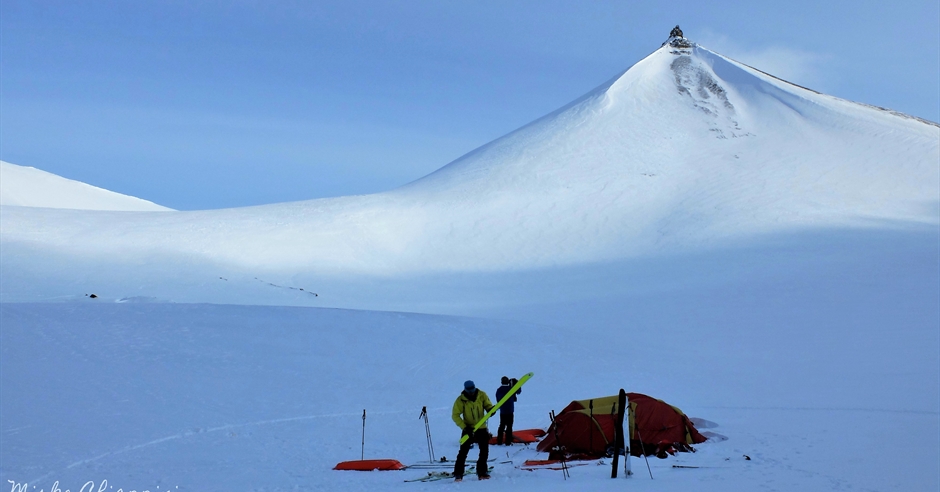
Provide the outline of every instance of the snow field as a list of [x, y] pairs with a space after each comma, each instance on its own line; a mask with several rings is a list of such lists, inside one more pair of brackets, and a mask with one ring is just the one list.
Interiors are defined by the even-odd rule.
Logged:
[[330, 471], [335, 462], [359, 458], [363, 408], [368, 411], [365, 456], [414, 463], [427, 458], [421, 407], [428, 406], [437, 456], [456, 457], [458, 430], [449, 420], [450, 407], [468, 377], [492, 393], [501, 377], [536, 372], [517, 405], [516, 428], [548, 426], [548, 413], [574, 400], [613, 394], [620, 388], [656, 396], [710, 422], [729, 440], [699, 445], [699, 452], [652, 462], [654, 481], [636, 459], [630, 481], [609, 479], [609, 466], [574, 466], [569, 482], [553, 471], [523, 471], [514, 467], [536, 453], [521, 447], [492, 449], [501, 462], [486, 485], [470, 480], [458, 486], [495, 489], [780, 490], [937, 490], [940, 486], [940, 167], [940, 126], [808, 91], [700, 48], [665, 47], [572, 104], [464, 156], [424, 179], [385, 193], [223, 210], [143, 213], [134, 199], [3, 162], [0, 242], [0, 485], [29, 483], [28, 490], [79, 489], [89, 481], [122, 490], [362, 490], [455, 488], [451, 483], [405, 484], [425, 471], [363, 473]]
[[[938, 379], [937, 238], [924, 233], [845, 237], [808, 251], [804, 246], [734, 252], [735, 264], [747, 270], [712, 277], [705, 264], [728, 268], [727, 260], [711, 256], [678, 265], [688, 280], [637, 294], [611, 288], [609, 299], [593, 293], [584, 299], [500, 307], [502, 317], [517, 316], [518, 321], [389, 312], [204, 304], [84, 302], [0, 304], [3, 436], [3, 480], [29, 481], [47, 489], [55, 479], [76, 488], [90, 479], [127, 487], [191, 490], [427, 489], [447, 483], [405, 484], [425, 471], [359, 473], [330, 471], [335, 462], [359, 458], [363, 407], [368, 410], [365, 456], [414, 463], [427, 459], [420, 407], [428, 406], [436, 454], [455, 458], [459, 432], [448, 415], [464, 379], [474, 379], [484, 391], [495, 392], [500, 376], [535, 371], [517, 406], [517, 428], [548, 426], [548, 411], [562, 409], [570, 400], [611, 394], [621, 387], [662, 398], [694, 416], [716, 422], [728, 441], [698, 445], [699, 452], [651, 462], [655, 480], [649, 481], [644, 462], [634, 461], [630, 486], [643, 490], [796, 490], [928, 490], [937, 485]], [[556, 471], [521, 471], [514, 467], [536, 453], [518, 448], [492, 448], [492, 456], [504, 458], [485, 487], [539, 490], [569, 487], [607, 490], [626, 486], [609, 478], [609, 466], [576, 466], [568, 483]], [[558, 274], [555, 280], [578, 288], [576, 280]], [[772, 263], [755, 261], [768, 254], [779, 259]], [[710, 468], [674, 469], [673, 463]]]

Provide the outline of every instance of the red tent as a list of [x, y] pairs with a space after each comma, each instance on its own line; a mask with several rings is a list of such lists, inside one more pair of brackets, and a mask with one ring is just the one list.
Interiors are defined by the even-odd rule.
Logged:
[[[550, 452], [550, 456], [558, 456], [558, 451], [552, 449], [562, 445], [566, 456], [599, 457], [610, 455], [617, 413], [617, 395], [586, 400], [573, 401], [556, 416], [544, 439], [538, 444], [537, 451]], [[699, 433], [685, 414], [679, 409], [664, 402], [639, 393], [627, 393], [629, 408], [629, 430], [631, 454], [637, 456], [645, 454], [663, 457], [676, 451], [689, 451], [691, 445], [703, 442], [707, 439]], [[626, 432], [627, 422], [625, 418], [624, 425]]]

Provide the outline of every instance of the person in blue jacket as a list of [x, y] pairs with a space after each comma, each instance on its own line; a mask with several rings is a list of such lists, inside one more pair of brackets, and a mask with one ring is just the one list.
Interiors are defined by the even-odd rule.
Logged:
[[[517, 395], [521, 393], [521, 387], [500, 407], [500, 422], [498, 428], [496, 439], [496, 444], [511, 446], [514, 440], [512, 432], [514, 416], [514, 404], [517, 400]], [[518, 381], [504, 376], [501, 379], [501, 385], [495, 392], [496, 401], [500, 401]]]

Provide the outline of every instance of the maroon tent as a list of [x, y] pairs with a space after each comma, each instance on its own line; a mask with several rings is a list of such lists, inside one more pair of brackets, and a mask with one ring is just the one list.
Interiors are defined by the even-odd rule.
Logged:
[[[617, 395], [572, 402], [557, 415], [546, 436], [536, 448], [542, 452], [550, 452], [550, 456], [560, 457], [556, 446], [562, 446], [566, 456], [599, 457], [610, 455], [614, 439], [614, 428], [618, 411], [617, 406], [618, 399]], [[689, 451], [691, 445], [703, 442], [707, 439], [699, 433], [685, 414], [679, 409], [664, 402], [639, 393], [627, 393], [630, 410], [629, 417], [630, 450], [633, 456], [654, 455], [663, 457], [676, 451]]]

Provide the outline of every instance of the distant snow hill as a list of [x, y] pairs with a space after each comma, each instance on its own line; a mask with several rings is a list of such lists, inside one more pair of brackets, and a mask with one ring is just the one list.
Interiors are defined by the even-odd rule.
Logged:
[[239, 273], [287, 286], [289, 279], [357, 274], [389, 276], [529, 270], [627, 260], [733, 246], [755, 238], [806, 231], [936, 226], [940, 201], [940, 125], [909, 116], [821, 94], [792, 84], [679, 38], [670, 41], [613, 79], [557, 111], [469, 153], [424, 178], [389, 192], [234, 209], [119, 216], [97, 212], [72, 212], [4, 207], [0, 235], [5, 255], [14, 255], [11, 245], [30, 245], [6, 271], [20, 271], [24, 279], [37, 278], [50, 258], [92, 265], [84, 279], [96, 279], [101, 268], [153, 263], [161, 276], [194, 278], [198, 269]]
[[142, 199], [110, 191], [77, 181], [64, 178], [35, 168], [22, 166], [0, 161], [0, 205], [88, 210], [127, 211], [169, 211], [170, 209]]

